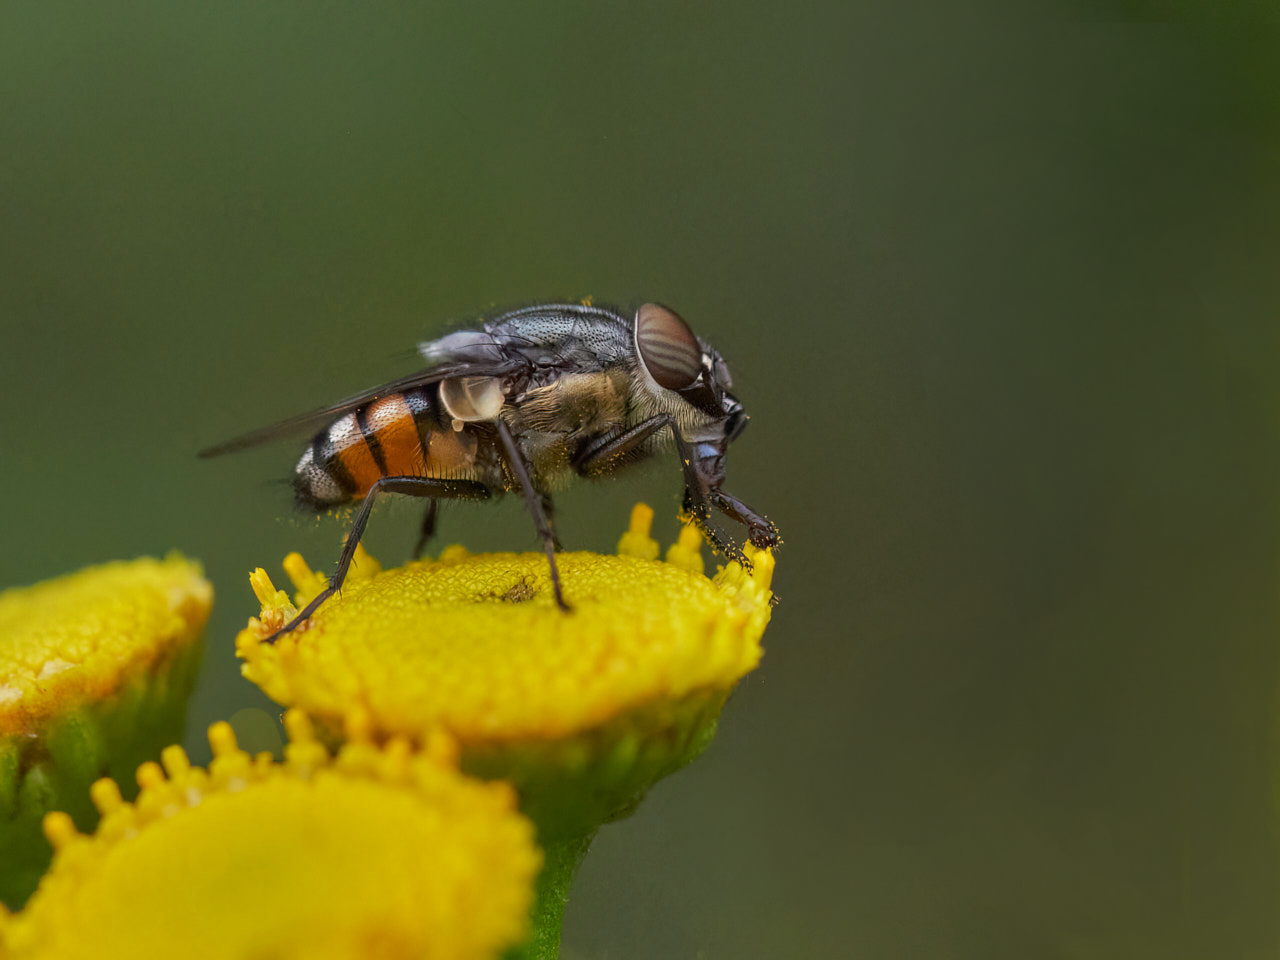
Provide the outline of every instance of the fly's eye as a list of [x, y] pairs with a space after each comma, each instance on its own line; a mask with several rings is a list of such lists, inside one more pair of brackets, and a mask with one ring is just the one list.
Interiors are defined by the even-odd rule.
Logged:
[[658, 304], [648, 303], [640, 307], [635, 316], [635, 334], [637, 350], [648, 372], [659, 385], [669, 390], [682, 390], [689, 387], [697, 380], [702, 368], [702, 349], [688, 325], [678, 314]]
[[492, 420], [497, 416], [505, 400], [499, 379], [494, 377], [458, 377], [441, 381], [439, 389], [440, 400], [453, 420], [465, 422]]

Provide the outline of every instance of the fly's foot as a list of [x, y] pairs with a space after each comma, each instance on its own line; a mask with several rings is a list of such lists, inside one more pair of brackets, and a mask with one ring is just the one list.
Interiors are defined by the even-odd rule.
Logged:
[[299, 615], [262, 641], [265, 645], [273, 645], [281, 637], [288, 634], [305, 625], [310, 619]]
[[306, 625], [313, 613], [328, 599], [339, 592], [339, 588], [334, 582], [336, 578], [331, 578], [329, 586], [318, 595], [300, 611], [296, 617], [263, 641], [268, 645], [273, 645], [277, 639]]
[[749, 539], [752, 545], [760, 549], [771, 549], [781, 544], [781, 539], [776, 525], [766, 520], [760, 523], [754, 523], [749, 526]]
[[728, 562], [737, 563], [746, 570], [754, 569], [750, 559], [741, 548], [710, 527], [704, 527], [702, 532], [714, 551], [720, 555]]

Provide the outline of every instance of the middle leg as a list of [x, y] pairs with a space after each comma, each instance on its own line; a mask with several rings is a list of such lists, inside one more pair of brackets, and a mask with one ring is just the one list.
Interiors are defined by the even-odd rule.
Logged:
[[499, 418], [494, 421], [502, 446], [505, 459], [521, 488], [527, 507], [534, 518], [536, 529], [542, 541], [549, 564], [550, 574], [556, 601], [560, 609], [567, 612], [571, 609], [564, 600], [555, 555], [559, 545], [552, 528], [546, 505], [550, 503], [549, 496], [537, 490], [533, 483], [523, 456], [505, 422]]

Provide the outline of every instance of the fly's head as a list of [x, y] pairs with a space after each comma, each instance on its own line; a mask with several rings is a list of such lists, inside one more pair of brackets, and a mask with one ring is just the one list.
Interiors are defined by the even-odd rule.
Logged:
[[710, 521], [712, 507], [747, 527], [750, 543], [764, 550], [780, 544], [777, 528], [770, 520], [724, 490], [727, 448], [743, 431], [748, 419], [741, 404], [731, 392], [732, 382], [726, 362], [712, 346], [694, 335], [681, 316], [658, 304], [643, 304], [635, 315], [634, 343], [643, 383], [657, 407], [675, 418], [687, 458], [685, 508], [718, 552], [749, 567], [750, 562], [741, 549], [719, 533]]
[[635, 348], [644, 385], [658, 408], [673, 415], [679, 425], [682, 437], [692, 448], [694, 464], [707, 490], [719, 490], [725, 475], [725, 459], [728, 445], [740, 435], [749, 420], [741, 404], [731, 392], [732, 380], [727, 364], [715, 348], [693, 334], [687, 323], [676, 312], [658, 304], [646, 303], [637, 310], [634, 323]]

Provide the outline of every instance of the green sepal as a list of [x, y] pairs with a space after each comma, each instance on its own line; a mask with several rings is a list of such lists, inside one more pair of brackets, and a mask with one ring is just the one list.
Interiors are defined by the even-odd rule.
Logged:
[[628, 816], [653, 784], [689, 763], [711, 742], [726, 691], [699, 692], [676, 702], [664, 701], [631, 710], [593, 730], [563, 739], [463, 746], [461, 761], [462, 771], [481, 778], [508, 780], [519, 793], [522, 811], [536, 823], [541, 837], [578, 836], [594, 832], [601, 824]]

